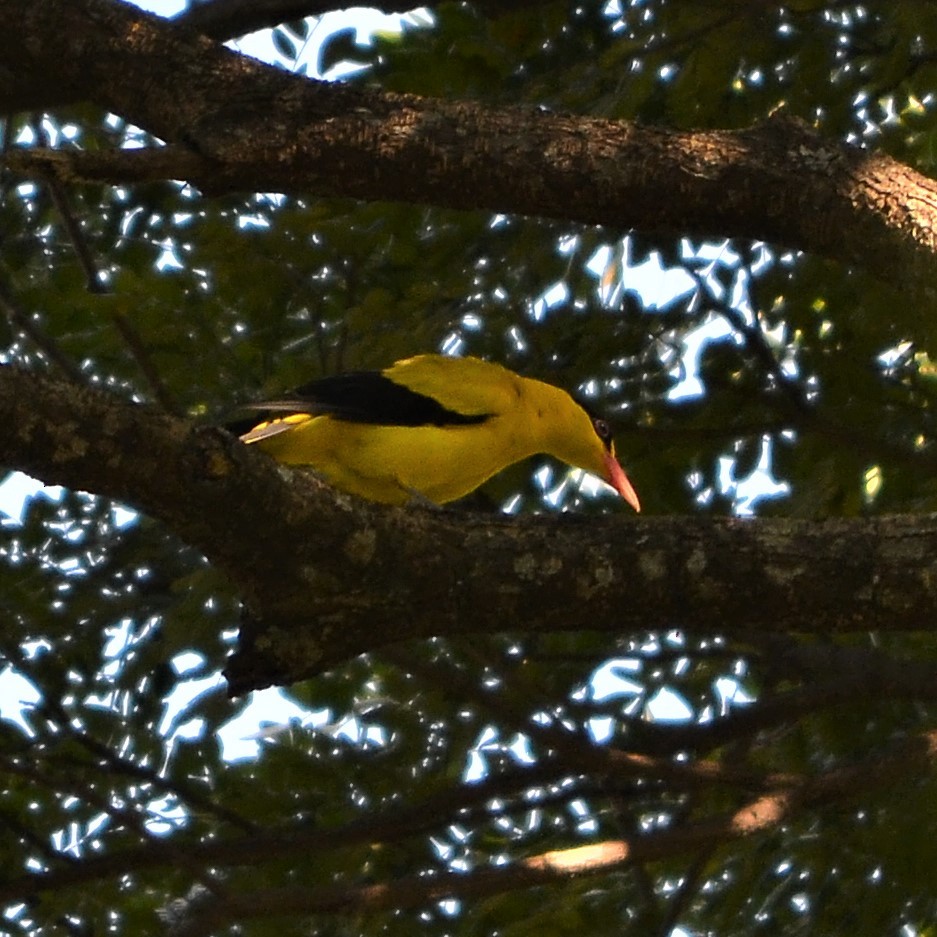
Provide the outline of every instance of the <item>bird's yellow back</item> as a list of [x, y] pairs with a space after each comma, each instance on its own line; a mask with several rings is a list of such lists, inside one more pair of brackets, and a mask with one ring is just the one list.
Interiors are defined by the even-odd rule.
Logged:
[[399, 361], [381, 373], [389, 379], [415, 392], [432, 398], [450, 410], [467, 415], [490, 414], [503, 414], [509, 411], [523, 395], [526, 379], [500, 365], [472, 357], [458, 358], [442, 355], [426, 354]]

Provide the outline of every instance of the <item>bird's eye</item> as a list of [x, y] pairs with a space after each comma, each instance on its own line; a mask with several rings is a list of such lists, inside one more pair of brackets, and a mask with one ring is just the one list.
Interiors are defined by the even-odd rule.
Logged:
[[603, 440], [607, 440], [611, 438], [611, 430], [609, 424], [604, 419], [598, 418], [593, 419], [593, 424], [596, 434]]

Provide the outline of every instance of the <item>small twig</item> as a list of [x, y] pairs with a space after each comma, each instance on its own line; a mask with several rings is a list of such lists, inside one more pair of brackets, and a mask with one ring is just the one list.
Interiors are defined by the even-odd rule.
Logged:
[[183, 411], [179, 408], [156, 368], [146, 346], [136, 329], [124, 313], [112, 309], [109, 314], [110, 318], [132, 356], [146, 379], [155, 398], [164, 410], [174, 415], [183, 415]]
[[61, 371], [66, 378], [75, 383], [85, 383], [85, 378], [81, 371], [59, 347], [57, 343], [31, 320], [30, 316], [17, 301], [2, 276], [0, 274], [0, 306], [13, 327], [21, 332], [38, 348], [41, 353]]
[[[628, 777], [669, 781], [682, 789], [691, 790], [718, 784], [756, 790], [795, 784], [799, 778], [795, 775], [775, 774], [753, 770], [727, 768], [714, 762], [702, 761], [687, 763], [607, 746], [596, 746], [557, 723], [543, 724], [533, 722], [530, 717], [536, 710], [551, 711], [549, 701], [537, 700], [537, 694], [527, 687], [522, 688], [532, 701], [530, 706], [515, 705], [502, 696], [484, 692], [474, 681], [454, 670], [448, 670], [443, 676], [421, 661], [408, 659], [399, 662], [398, 666], [420, 674], [431, 682], [444, 685], [464, 699], [472, 698], [479, 704], [503, 719], [507, 718], [516, 728], [560, 755], [552, 764], [557, 776], [579, 773], [605, 772], [617, 779]], [[479, 651], [462, 646], [460, 650], [474, 656], [483, 667], [493, 672], [493, 665]], [[385, 648], [381, 655], [397, 663], [396, 648]], [[520, 675], [515, 671], [503, 681], [516, 688]], [[671, 750], [689, 747], [685, 744]]]
[[[54, 173], [45, 173], [44, 178], [53, 203], [61, 219], [70, 242], [85, 276], [88, 291], [97, 294], [107, 294], [108, 290], [80, 224], [70, 206], [65, 188]], [[147, 349], [139, 334], [124, 313], [111, 308], [109, 316], [128, 350], [148, 383], [155, 398], [167, 412], [177, 415], [181, 412], [157, 370]]]
[[[734, 709], [728, 717], [703, 724], [673, 725], [633, 724], [633, 746], [658, 758], [682, 751], [691, 751], [699, 755], [712, 751], [736, 740], [768, 730], [792, 724], [803, 717], [821, 710], [843, 705], [856, 706], [856, 698], [867, 698], [874, 693], [876, 700], [888, 699], [937, 700], [937, 667], [928, 661], [884, 659], [876, 664], [867, 657], [863, 667], [858, 666], [857, 659], [850, 662], [851, 671], [823, 682], [812, 683], [791, 691], [763, 697], [756, 703]], [[732, 777], [729, 769], [725, 777]]]
[[[893, 462], [900, 465], [937, 472], [937, 453], [912, 449], [911, 444], [880, 437], [870, 437], [868, 433], [834, 421], [810, 404], [800, 408], [786, 393], [783, 398], [765, 393], [754, 402], [778, 408], [782, 416], [777, 422], [765, 424], [765, 433], [776, 434], [784, 430], [815, 434], [833, 442], [847, 446], [854, 452], [867, 458]], [[749, 407], [753, 402], [750, 394], [742, 393], [731, 387], [722, 387], [719, 392], [737, 398], [739, 409]], [[724, 433], [735, 437], [754, 434], [753, 428], [727, 426]], [[649, 430], [643, 426], [639, 432], [653, 438], [653, 433], [659, 433], [666, 440], [668, 433], [683, 433], [681, 429], [670, 430], [664, 429]], [[708, 431], [690, 428], [686, 432], [691, 438], [696, 433], [705, 438]]]
[[[89, 292], [100, 295], [108, 292], [101, 272], [79, 222], [71, 208], [63, 182], [68, 176], [66, 168], [70, 159], [81, 159], [83, 154], [53, 149], [48, 147], [29, 151], [27, 156], [19, 153], [6, 155], [5, 161], [12, 164], [33, 162], [36, 173], [44, 180], [52, 202], [61, 219], [69, 240], [84, 274]], [[179, 416], [181, 412], [167, 388], [154, 364], [147, 348], [134, 327], [123, 313], [111, 309], [110, 318], [150, 387], [154, 397], [166, 411]], [[47, 136], [39, 122], [34, 122], [34, 130], [38, 137], [48, 144]], [[35, 342], [38, 337], [27, 332]]]
[[2, 815], [2, 821], [0, 825], [8, 831], [19, 837], [31, 846], [37, 854], [43, 857], [47, 863], [64, 862], [69, 865], [75, 865], [80, 861], [77, 857], [63, 853], [55, 849], [46, 835], [39, 835], [34, 831], [20, 822], [18, 818], [10, 812], [5, 811]]
[[71, 208], [64, 188], [54, 176], [48, 176], [45, 181], [52, 201], [62, 221], [69, 240], [74, 250], [85, 276], [88, 291], [97, 294], [103, 294], [108, 292], [79, 222]]
[[[157, 769], [146, 767], [124, 757], [83, 729], [75, 726], [74, 721], [55, 694], [47, 694], [43, 697], [42, 708], [47, 715], [55, 720], [60, 730], [68, 735], [111, 772], [151, 783], [156, 789], [175, 796], [183, 803], [190, 807], [227, 822], [233, 826], [248, 833], [256, 832], [257, 827], [255, 823], [232, 810], [219, 806], [213, 799], [186, 783], [172, 780], [160, 774]], [[29, 675], [28, 662], [18, 647], [5, 643], [0, 648], [5, 658], [20, 672]], [[76, 767], [93, 768], [93, 764], [75, 762]]]
[[[14, 114], [6, 113], [0, 119], [0, 135], [2, 135], [2, 148], [0, 148], [0, 169], [6, 167], [8, 158], [13, 149], [11, 135], [14, 118]], [[0, 202], [5, 202], [13, 183], [12, 174], [3, 170], [0, 174]]]
[[807, 400], [801, 387], [785, 373], [773, 350], [768, 343], [756, 317], [753, 324], [749, 324], [739, 312], [724, 302], [716, 302], [712, 292], [707, 286], [702, 276], [695, 270], [688, 266], [684, 268], [696, 284], [699, 297], [709, 296], [718, 314], [740, 335], [748, 352], [764, 369], [800, 413], [810, 415], [814, 410]]
[[[3, 772], [28, 780], [38, 787], [43, 787], [54, 793], [67, 792], [119, 823], [123, 823], [146, 841], [152, 838], [145, 825], [146, 817], [127, 808], [117, 808], [110, 801], [108, 796], [99, 794], [89, 785], [79, 780], [74, 774], [64, 778], [53, 776], [48, 776], [39, 770], [8, 759], [1, 762]], [[56, 851], [55, 856], [60, 859], [69, 858], [66, 854]]]

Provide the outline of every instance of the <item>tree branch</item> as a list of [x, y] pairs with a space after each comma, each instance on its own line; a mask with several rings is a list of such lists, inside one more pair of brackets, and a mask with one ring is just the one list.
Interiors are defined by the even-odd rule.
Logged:
[[341, 494], [301, 472], [290, 471], [226, 433], [122, 401], [92, 387], [81, 387], [7, 367], [0, 370], [0, 448], [7, 463], [46, 481], [123, 500], [160, 519], [230, 575], [248, 604], [240, 651], [227, 671], [232, 691], [301, 679], [362, 651], [398, 641], [441, 634], [500, 632], [507, 626], [531, 632], [592, 629], [617, 633], [673, 623], [714, 633], [800, 632], [827, 633], [861, 630], [924, 630], [937, 618], [937, 519], [933, 516], [812, 521], [674, 517], [638, 520], [628, 516], [518, 518], [379, 506]]
[[[825, 139], [801, 122], [777, 117], [746, 130], [680, 133], [614, 121], [555, 114], [532, 108], [499, 109], [310, 81], [243, 57], [205, 38], [111, 0], [37, 0], [25, 10], [17, 0], [0, 0], [0, 16], [11, 26], [0, 35], [0, 110], [21, 109], [45, 101], [86, 99], [123, 116], [189, 153], [153, 151], [115, 156], [71, 153], [54, 158], [70, 180], [85, 178], [122, 184], [147, 178], [185, 178], [209, 194], [258, 189], [382, 199], [551, 217], [592, 224], [701, 236], [730, 235], [766, 239], [860, 266], [922, 299], [928, 297], [937, 244], [937, 183], [884, 155], [857, 150]], [[10, 154], [10, 165], [29, 170], [30, 156]]]
[[795, 788], [764, 794], [723, 816], [638, 837], [598, 842], [575, 848], [551, 851], [526, 858], [503, 868], [480, 868], [467, 873], [420, 874], [377, 885], [349, 886], [342, 884], [318, 889], [296, 886], [245, 892], [202, 903], [176, 933], [187, 937], [214, 932], [223, 924], [263, 917], [325, 913], [360, 913], [420, 908], [445, 899], [473, 899], [525, 888], [560, 883], [579, 876], [604, 874], [629, 864], [666, 859], [690, 850], [701, 850], [777, 829], [805, 807], [849, 798], [919, 772], [932, 771], [937, 751], [937, 733], [926, 733], [902, 743], [890, 752], [845, 769], [834, 769]]

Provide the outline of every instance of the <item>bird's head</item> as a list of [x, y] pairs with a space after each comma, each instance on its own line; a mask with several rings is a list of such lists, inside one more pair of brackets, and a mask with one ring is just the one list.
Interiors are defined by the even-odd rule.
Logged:
[[594, 452], [592, 465], [581, 466], [596, 475], [616, 490], [636, 512], [641, 512], [640, 502], [636, 492], [617, 458], [610, 426], [604, 418], [590, 414], [586, 411], [589, 417], [594, 435], [600, 444], [600, 448], [593, 446]]
[[585, 470], [601, 479], [617, 491], [634, 510], [640, 512], [640, 502], [634, 488], [617, 459], [610, 426], [606, 420], [563, 391], [556, 392], [549, 408], [549, 433], [551, 437], [550, 454], [572, 465]]

